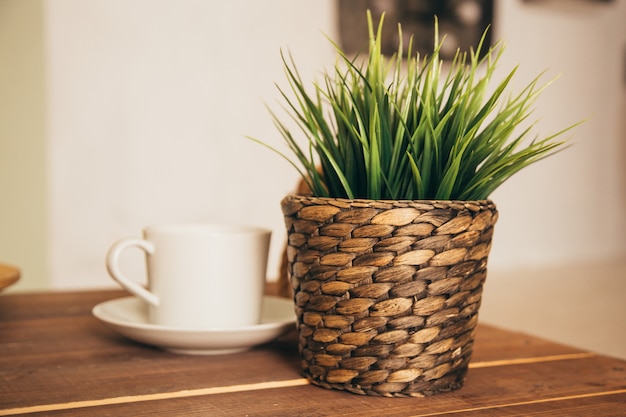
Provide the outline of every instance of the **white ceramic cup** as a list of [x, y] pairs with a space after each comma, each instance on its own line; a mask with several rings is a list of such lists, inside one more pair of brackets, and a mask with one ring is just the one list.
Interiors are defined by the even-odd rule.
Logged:
[[[271, 231], [263, 228], [240, 225], [198, 224], [151, 225], [143, 230], [143, 239], [133, 238], [122, 239], [113, 244], [107, 255], [106, 264], [110, 276], [127, 290], [148, 303], [148, 318], [150, 323], [163, 326], [190, 329], [225, 329], [253, 325], [259, 322], [265, 283], [267, 262]], [[121, 254], [130, 247], [137, 247], [146, 253], [148, 289], [123, 274], [119, 267]]]

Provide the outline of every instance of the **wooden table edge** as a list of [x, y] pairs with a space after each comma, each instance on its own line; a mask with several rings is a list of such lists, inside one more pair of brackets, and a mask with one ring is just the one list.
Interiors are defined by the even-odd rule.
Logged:
[[[21, 415], [30, 413], [47, 412], [86, 408], [163, 400], [244, 392], [261, 390], [287, 388], [311, 384], [305, 377], [292, 379], [256, 383], [219, 386], [149, 394], [143, 394], [59, 403], [45, 404], [7, 409], [0, 409], [0, 416]], [[527, 364], [568, 360], [577, 360], [591, 358], [599, 356], [592, 352], [580, 352], [575, 353], [489, 361], [474, 362], [469, 365], [470, 369], [493, 367], [521, 365]], [[430, 414], [419, 414], [414, 417], [434, 416], [440, 414], [476, 411], [523, 405], [545, 403], [582, 398], [586, 398], [626, 393], [626, 389], [615, 390], [556, 397], [510, 403], [495, 404], [487, 406], [455, 410], [449, 410], [445, 412]]]

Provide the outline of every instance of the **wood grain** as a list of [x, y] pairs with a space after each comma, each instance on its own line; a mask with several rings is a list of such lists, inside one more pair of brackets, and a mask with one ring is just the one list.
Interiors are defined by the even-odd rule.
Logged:
[[540, 414], [547, 416], [599, 416], [624, 415], [626, 399], [626, 362], [579, 350], [529, 336], [478, 324], [474, 356], [464, 387], [458, 391], [427, 398], [395, 399], [367, 397], [311, 386], [300, 374], [295, 332], [279, 340], [238, 355], [210, 356], [177, 355], [132, 342], [114, 333], [91, 316], [91, 308], [101, 301], [127, 295], [119, 291], [93, 291], [72, 293], [12, 294], [0, 296], [0, 415], [15, 415], [38, 412], [53, 415], [150, 415], [291, 416], [314, 415], [373, 416], [482, 415], [495, 416]]

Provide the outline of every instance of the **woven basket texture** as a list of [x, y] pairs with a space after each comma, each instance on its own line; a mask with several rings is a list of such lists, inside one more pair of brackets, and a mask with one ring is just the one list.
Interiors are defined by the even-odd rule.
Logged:
[[287, 258], [298, 323], [299, 343], [303, 374], [314, 384], [331, 389], [346, 390], [357, 394], [396, 397], [431, 395], [460, 388], [463, 384], [472, 352], [474, 330], [476, 325], [494, 225], [499, 215], [492, 201], [426, 201], [354, 200], [313, 197], [293, 194], [285, 197], [281, 203], [288, 235]]

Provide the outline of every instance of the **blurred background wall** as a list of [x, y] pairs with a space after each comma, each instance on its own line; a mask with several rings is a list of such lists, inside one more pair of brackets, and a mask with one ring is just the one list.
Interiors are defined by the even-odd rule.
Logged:
[[44, 288], [49, 284], [47, 224], [48, 216], [46, 166], [48, 139], [46, 128], [46, 85], [43, 10], [41, 1], [14, 1], [0, 0], [0, 262], [18, 264], [24, 271], [24, 280], [18, 285], [24, 288]]
[[[279, 202], [296, 185], [297, 173], [281, 158], [243, 137], [250, 134], [279, 148], [283, 146], [264, 104], [278, 110], [275, 82], [284, 85], [279, 48], [289, 48], [304, 78], [312, 78], [334, 63], [333, 49], [323, 36], [338, 37], [337, 1], [280, 0], [256, 1], [150, 0], [0, 0], [0, 261], [20, 265], [23, 279], [10, 291], [111, 287], [103, 262], [107, 248], [120, 236], [138, 236], [143, 226], [153, 223], [187, 221], [244, 222], [274, 229], [268, 278], [275, 279], [285, 236]], [[546, 281], [555, 289], [570, 285], [573, 270], [580, 278], [580, 297], [602, 286], [602, 276], [621, 282], [626, 249], [626, 122], [626, 32], [626, 1], [548, 0], [544, 1], [494, 0], [493, 36], [509, 45], [500, 66], [502, 75], [520, 63], [516, 84], [521, 86], [546, 69], [545, 81], [562, 74], [537, 103], [538, 134], [547, 135], [581, 119], [588, 120], [574, 131], [571, 148], [518, 174], [492, 195], [500, 210], [490, 265], [485, 317], [502, 316], [488, 300], [511, 304], [523, 291], [546, 293]], [[125, 267], [129, 274], [143, 275], [140, 253], [127, 255]], [[609, 305], [601, 294], [591, 298]], [[609, 313], [626, 316], [623, 309]]]

